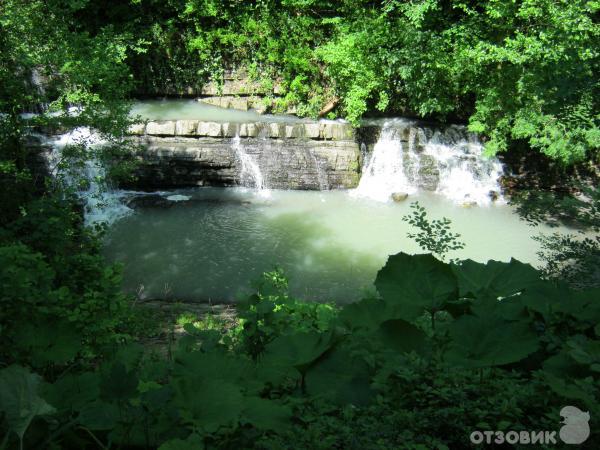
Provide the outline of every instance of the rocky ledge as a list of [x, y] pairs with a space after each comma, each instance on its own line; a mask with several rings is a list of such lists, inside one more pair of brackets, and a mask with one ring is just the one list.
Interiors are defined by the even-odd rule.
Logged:
[[232, 186], [239, 185], [270, 188], [320, 190], [352, 188], [358, 184], [361, 161], [361, 152], [353, 129], [349, 124], [334, 122], [300, 122], [278, 123], [257, 122], [249, 123], [223, 123], [192, 120], [153, 121], [133, 126], [130, 130], [131, 138], [137, 141], [141, 149], [138, 156], [140, 161], [134, 188], [150, 190], [194, 186]]

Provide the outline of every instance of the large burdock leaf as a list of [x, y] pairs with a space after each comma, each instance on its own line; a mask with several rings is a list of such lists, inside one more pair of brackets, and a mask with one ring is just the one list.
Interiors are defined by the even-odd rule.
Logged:
[[540, 273], [530, 265], [511, 258], [509, 263], [491, 260], [484, 264], [469, 260], [462, 261], [460, 265], [452, 265], [452, 269], [457, 277], [461, 297], [492, 298], [507, 297], [534, 287], [540, 283]]
[[47, 384], [43, 392], [44, 397], [53, 405], [61, 411], [71, 411], [69, 412], [79, 411], [89, 404], [95, 401], [100, 396], [100, 377], [99, 373], [87, 372], [79, 374], [67, 374], [63, 376], [51, 385]]
[[451, 342], [449, 349], [444, 356], [448, 361], [457, 365], [474, 368], [497, 366], [518, 362], [537, 350], [538, 346], [538, 338], [525, 322], [507, 322], [498, 316], [480, 317], [468, 315], [455, 320], [449, 327]]
[[184, 377], [194, 376], [199, 379], [218, 379], [234, 383], [238, 383], [242, 382], [250, 376], [251, 370], [251, 365], [250, 361], [235, 357], [219, 352], [205, 353], [196, 351], [192, 352], [181, 353], [177, 357], [174, 372], [175, 376]]
[[161, 445], [158, 450], [200, 450], [205, 448], [204, 442], [202, 438], [197, 434], [193, 434], [184, 439], [173, 439], [166, 442]]
[[32, 361], [36, 366], [40, 367], [51, 362], [57, 364], [65, 363], [76, 357], [81, 348], [81, 335], [76, 331], [72, 325], [66, 322], [60, 322], [58, 323], [32, 323], [24, 325], [17, 333], [17, 337], [20, 346], [30, 352]]
[[544, 281], [535, 286], [535, 289], [529, 289], [518, 296], [522, 304], [530, 310], [541, 314], [546, 320], [550, 320], [556, 313], [565, 313], [572, 310], [577, 311], [578, 307], [584, 306], [582, 302], [576, 302], [571, 291], [566, 284], [559, 282]]
[[26, 369], [20, 366], [13, 365], [0, 371], [0, 411], [4, 412], [9, 429], [13, 431], [19, 438], [21, 442], [25, 433], [32, 421], [37, 416], [41, 416], [51, 414], [55, 412], [54, 408], [38, 395], [38, 390], [40, 385], [41, 379], [38, 375], [31, 373]]
[[332, 351], [308, 370], [305, 379], [307, 392], [312, 396], [320, 396], [340, 404], [366, 405], [370, 402], [373, 395], [373, 391], [370, 386], [370, 375], [368, 365], [361, 359], [353, 356], [347, 351], [343, 349], [337, 349]]
[[242, 422], [249, 423], [255, 427], [262, 430], [269, 430], [276, 431], [289, 425], [290, 420], [292, 417], [292, 411], [289, 407], [280, 404], [273, 400], [269, 400], [257, 397], [246, 397], [242, 417]]
[[591, 322], [596, 324], [600, 322], [600, 301], [597, 300], [600, 298], [600, 288], [577, 291], [571, 291], [570, 299], [569, 297], [561, 303], [561, 310], [582, 321]]
[[119, 409], [117, 405], [99, 400], [98, 400], [83, 407], [78, 418], [78, 423], [91, 430], [110, 430], [114, 428], [118, 422], [121, 416]]
[[230, 426], [238, 422], [244, 403], [244, 398], [238, 385], [217, 379], [208, 379], [200, 380], [196, 377], [176, 378], [173, 383], [175, 394], [175, 403], [184, 419], [195, 426], [209, 432], [215, 432], [222, 426]]
[[127, 371], [125, 365], [120, 362], [116, 362], [102, 375], [100, 385], [100, 393], [102, 398], [109, 400], [124, 400], [134, 397], [137, 393], [137, 388], [139, 381], [138, 377], [134, 371]]
[[332, 333], [303, 332], [287, 335], [279, 336], [267, 345], [264, 356], [266, 362], [273, 364], [292, 366], [302, 372], [313, 362], [326, 352], [332, 346]]
[[411, 255], [401, 253], [390, 256], [385, 266], [378, 272], [375, 284], [378, 291], [386, 303], [395, 308], [398, 316], [407, 320], [411, 320], [419, 316], [425, 311], [432, 313], [443, 309], [448, 302], [456, 299], [458, 295], [458, 286], [456, 278], [450, 266], [434, 258], [431, 254]]
[[389, 308], [387, 303], [379, 299], [364, 299], [358, 302], [346, 305], [339, 313], [339, 320], [347, 327], [353, 330], [359, 329], [370, 330], [376, 330], [382, 322], [393, 318], [393, 308]]
[[401, 319], [397, 319], [384, 322], [380, 325], [376, 335], [385, 346], [391, 349], [401, 353], [414, 351], [420, 353], [424, 351], [426, 347], [426, 335], [419, 329], [413, 325]]

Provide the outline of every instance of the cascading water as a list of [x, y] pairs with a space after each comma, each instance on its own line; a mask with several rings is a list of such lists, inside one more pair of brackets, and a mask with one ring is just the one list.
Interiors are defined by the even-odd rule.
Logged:
[[452, 126], [442, 131], [433, 131], [406, 121], [388, 121], [383, 124], [380, 135], [370, 155], [366, 155], [362, 176], [358, 187], [353, 194], [358, 196], [367, 197], [380, 201], [389, 201], [393, 193], [413, 194], [419, 190], [433, 191], [459, 204], [477, 205], [487, 205], [494, 201], [503, 201], [500, 195], [499, 179], [503, 171], [501, 163], [495, 158], [487, 158], [483, 156], [483, 147], [474, 135], [467, 133], [464, 127]]
[[485, 205], [495, 201], [504, 201], [499, 197], [501, 189], [498, 181], [503, 172], [502, 166], [497, 158], [487, 158], [483, 156], [483, 146], [474, 135], [465, 135], [464, 130], [451, 127], [443, 133], [436, 132], [425, 146], [424, 154], [430, 156], [436, 161], [439, 172], [439, 181], [436, 192], [457, 203], [474, 202], [480, 205]]
[[416, 192], [417, 188], [409, 179], [405, 165], [404, 146], [398, 134], [402, 130], [393, 126], [390, 122], [386, 122], [382, 128], [380, 137], [375, 145], [371, 154], [367, 156], [358, 188], [353, 192], [359, 196], [368, 197], [380, 201], [387, 201], [393, 192], [403, 192], [409, 194]]
[[265, 190], [265, 185], [264, 178], [257, 162], [253, 158], [253, 157], [246, 152], [240, 138], [239, 133], [237, 131], [235, 136], [232, 140], [232, 146], [241, 165], [240, 172], [240, 178], [243, 186], [251, 187], [260, 190]]
[[312, 161], [314, 165], [317, 179], [319, 187], [319, 191], [325, 191], [329, 188], [328, 184], [327, 177], [322, 167], [322, 163], [321, 162], [314, 153], [307, 149], [306, 151], [308, 156]]
[[[107, 189], [101, 184], [106, 175], [104, 167], [100, 161], [89, 150], [107, 144], [98, 134], [86, 127], [80, 127], [64, 134], [50, 138], [49, 143], [54, 147], [48, 158], [50, 173], [63, 180], [69, 186], [76, 189], [78, 195], [84, 203], [85, 221], [86, 225], [101, 223], [110, 224], [134, 212], [122, 202], [126, 192]], [[63, 152], [66, 146], [81, 145], [89, 155], [81, 166], [65, 163], [65, 156]], [[83, 184], [78, 181], [85, 180]]]

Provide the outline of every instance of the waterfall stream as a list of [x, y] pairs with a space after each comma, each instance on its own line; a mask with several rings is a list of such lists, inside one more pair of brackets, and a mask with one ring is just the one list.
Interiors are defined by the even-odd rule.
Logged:
[[[49, 144], [54, 148], [48, 157], [48, 164], [50, 173], [69, 187], [75, 189], [84, 206], [86, 226], [101, 223], [111, 224], [134, 212], [123, 203], [124, 191], [111, 189], [103, 184], [106, 174], [104, 166], [94, 154], [93, 149], [106, 144], [99, 134], [86, 127], [78, 127], [71, 131], [48, 139]], [[82, 164], [77, 163], [65, 153], [65, 148], [78, 146], [90, 156], [85, 158]]]
[[458, 204], [471, 205], [487, 205], [494, 201], [503, 201], [500, 194], [499, 178], [503, 171], [502, 165], [497, 158], [488, 158], [483, 155], [483, 146], [473, 134], [468, 133], [463, 126], [451, 126], [443, 130], [436, 130], [420, 127], [410, 122], [401, 120], [386, 121], [381, 128], [380, 135], [371, 152], [366, 154], [361, 180], [353, 195], [381, 201], [389, 201], [393, 193], [413, 194], [421, 190], [434, 192]]
[[[363, 163], [362, 174], [357, 188], [350, 191], [350, 195], [384, 202], [389, 201], [394, 193], [412, 195], [424, 191], [434, 192], [455, 203], [468, 206], [489, 204], [494, 201], [503, 202], [498, 180], [504, 170], [498, 159], [484, 157], [482, 144], [462, 126], [450, 126], [442, 129], [423, 126], [405, 119], [392, 119], [374, 124], [379, 138], [371, 140], [371, 144], [362, 143]], [[54, 148], [48, 158], [50, 172], [59, 180], [75, 190], [84, 203], [86, 224], [103, 222], [110, 224], [133, 212], [123, 201], [131, 192], [107, 189], [103, 181], [107, 172], [94, 151], [107, 144], [98, 133], [84, 127], [79, 127], [66, 134], [42, 138]], [[269, 138], [268, 127], [260, 125], [254, 143], [246, 144], [238, 129], [231, 141], [231, 150], [237, 162], [237, 181], [241, 186], [256, 189], [261, 196], [270, 196], [266, 175], [273, 167], [284, 167], [286, 154], [279, 146], [278, 140]], [[329, 190], [330, 186], [323, 157], [314, 153], [311, 149], [306, 149], [306, 154], [296, 163], [305, 165], [306, 172], [315, 178], [321, 191]], [[72, 151], [88, 153], [86, 158], [69, 157]], [[170, 195], [167, 200], [182, 201], [181, 195]], [[280, 178], [286, 180], [286, 173]]]
[[375, 145], [371, 154], [366, 156], [366, 164], [364, 165], [359, 185], [355, 191], [356, 195], [367, 197], [380, 201], [387, 201], [393, 192], [403, 192], [412, 195], [417, 189], [409, 178], [410, 171], [405, 166], [405, 154], [411, 155], [411, 152], [405, 152], [404, 146], [398, 135], [399, 129], [390, 126], [386, 123], [382, 129], [380, 137]]
[[234, 150], [236, 155], [240, 162], [240, 179], [243, 186], [250, 187], [260, 190], [266, 189], [263, 175], [258, 164], [251, 155], [246, 152], [239, 135], [237, 131], [235, 136], [232, 140], [232, 147]]

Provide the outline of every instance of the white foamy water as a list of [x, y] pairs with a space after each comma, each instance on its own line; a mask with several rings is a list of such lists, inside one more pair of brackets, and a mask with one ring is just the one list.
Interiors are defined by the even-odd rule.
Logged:
[[256, 189], [261, 196], [266, 197], [270, 196], [270, 192], [266, 187], [265, 180], [258, 163], [253, 156], [247, 153], [238, 133], [236, 135], [232, 140], [232, 146], [240, 163], [240, 176], [241, 186]]
[[483, 146], [474, 135], [464, 135], [464, 130], [449, 128], [446, 133], [436, 132], [425, 146], [424, 154], [431, 156], [436, 162], [440, 173], [438, 186], [436, 192], [456, 203], [469, 202], [475, 202], [479, 205], [488, 205], [493, 201], [490, 193], [497, 193], [499, 197], [495, 202], [505, 202], [500, 195], [501, 188], [499, 184], [499, 179], [503, 172], [502, 166], [499, 160], [493, 157], [484, 157], [483, 152]]
[[408, 172], [405, 167], [405, 154], [411, 154], [406, 151], [398, 134], [400, 130], [387, 123], [382, 128], [380, 137], [373, 149], [372, 154], [367, 157], [367, 163], [363, 168], [359, 186], [355, 191], [356, 195], [373, 199], [379, 201], [388, 201], [393, 192], [402, 192], [413, 195], [418, 189], [407, 176]]
[[503, 202], [500, 192], [499, 178], [503, 172], [501, 163], [495, 158], [488, 158], [483, 155], [483, 146], [474, 135], [467, 133], [464, 127], [452, 126], [442, 131], [434, 131], [416, 126], [407, 121], [394, 120], [383, 123], [379, 138], [370, 154], [366, 155], [360, 182], [353, 195], [381, 201], [390, 201], [392, 193], [405, 193], [411, 195], [421, 191], [432, 191], [458, 204], [476, 204], [482, 206], [490, 205], [495, 197], [497, 202]]
[[[123, 202], [126, 191], [113, 190], [103, 184], [106, 173], [104, 166], [93, 154], [93, 150], [107, 143], [99, 134], [86, 127], [78, 127], [69, 132], [49, 139], [53, 149], [49, 156], [49, 169], [54, 176], [63, 180], [69, 186], [76, 189], [78, 195], [84, 203], [85, 223], [89, 225], [102, 223], [111, 224], [133, 212], [131, 208], [127, 207]], [[81, 146], [88, 155], [84, 160], [82, 165], [74, 164], [64, 153], [65, 149], [71, 146]], [[84, 183], [80, 184], [83, 179]]]

